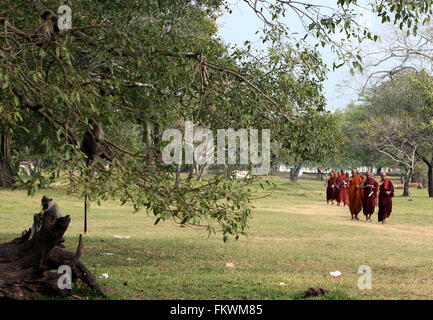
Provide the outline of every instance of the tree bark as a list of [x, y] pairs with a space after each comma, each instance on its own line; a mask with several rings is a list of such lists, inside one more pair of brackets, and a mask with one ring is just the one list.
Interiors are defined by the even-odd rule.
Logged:
[[94, 276], [80, 260], [83, 250], [83, 244], [81, 234], [76, 254], [63, 249], [63, 245], [64, 239], [62, 238], [70, 223], [70, 217], [66, 216], [59, 219], [52, 219], [46, 218], [40, 231], [34, 235], [33, 240], [28, 240], [30, 234], [30, 230], [21, 237], [7, 243], [0, 244], [0, 299], [28, 300], [37, 298], [43, 295], [64, 297], [73, 294], [73, 289], [61, 288], [58, 283], [63, 274], [51, 271], [56, 270], [61, 266], [65, 265], [70, 267], [72, 272], [72, 277], [71, 281], [75, 282], [79, 279], [93, 290], [99, 295], [104, 297], [105, 295]]
[[178, 165], [177, 163], [176, 170], [176, 175], [175, 186], [178, 186], [180, 182], [180, 178], [181, 174], [182, 165], [180, 162]]
[[417, 151], [417, 156], [427, 165], [428, 169], [428, 191], [429, 197], [433, 197], [433, 154], [431, 160], [428, 160], [425, 156], [418, 152]]
[[0, 134], [0, 186], [6, 187], [10, 187], [14, 185], [16, 181], [13, 167], [11, 163], [11, 158], [10, 145], [11, 143], [9, 135], [5, 131]]
[[192, 164], [190, 165], [189, 166], [187, 180], [188, 181], [190, 181], [192, 179], [194, 172], [194, 165]]
[[319, 180], [323, 180], [322, 172], [318, 167], [317, 169], [317, 177]]
[[433, 164], [429, 164], [428, 167], [428, 191], [429, 197], [433, 197]]
[[196, 167], [197, 177], [197, 181], [201, 182], [204, 177], [206, 176], [209, 166], [208, 164], [203, 164], [205, 165], [197, 165]]
[[410, 196], [410, 192], [409, 187], [410, 189], [410, 183], [412, 176], [412, 169], [408, 169], [404, 176], [403, 180], [404, 186], [403, 196], [405, 197], [409, 197]]
[[299, 173], [304, 163], [304, 161], [299, 161], [295, 166], [295, 168], [292, 168], [290, 175], [290, 178], [291, 182], [295, 183], [297, 182]]

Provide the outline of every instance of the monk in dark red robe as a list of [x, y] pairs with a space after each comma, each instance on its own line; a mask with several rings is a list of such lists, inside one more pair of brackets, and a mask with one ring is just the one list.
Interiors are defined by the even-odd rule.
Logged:
[[386, 224], [386, 219], [390, 217], [392, 210], [392, 198], [394, 195], [394, 188], [392, 182], [386, 176], [386, 172], [381, 172], [381, 177], [379, 197], [379, 206], [378, 219], [382, 224]]
[[336, 192], [336, 180], [332, 172], [331, 171], [330, 178], [327, 179], [326, 184], [327, 188], [326, 190], [327, 204], [328, 202], [328, 205], [330, 200], [333, 205], [334, 203]]
[[340, 186], [341, 181], [341, 177], [340, 173], [337, 173], [336, 182], [336, 188], [335, 197], [337, 202], [337, 206], [340, 206], [341, 200], [340, 202], [341, 185]]
[[368, 221], [372, 221], [371, 216], [374, 212], [377, 201], [378, 184], [373, 177], [372, 177], [370, 172], [367, 172], [363, 183], [361, 187], [359, 188], [363, 189], [363, 195], [362, 199], [363, 205], [363, 212], [366, 217], [367, 222]]
[[325, 183], [326, 191], [326, 198], [328, 205], [331, 197], [331, 193], [332, 189], [331, 190], [330, 179], [332, 178], [330, 175], [330, 177], [326, 179]]
[[335, 169], [332, 169], [332, 173], [334, 180], [334, 186], [333, 190], [332, 199], [337, 201], [338, 199], [338, 195], [339, 189], [338, 182], [339, 176], [338, 171], [337, 173]]
[[345, 172], [344, 189], [344, 196], [342, 198], [345, 204], [346, 205], [344, 206], [349, 205], [349, 173], [347, 172]]

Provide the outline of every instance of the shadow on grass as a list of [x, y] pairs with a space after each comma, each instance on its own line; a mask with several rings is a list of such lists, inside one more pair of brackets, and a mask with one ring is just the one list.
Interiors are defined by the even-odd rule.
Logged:
[[305, 292], [303, 291], [297, 291], [292, 298], [294, 299], [292, 300], [353, 300], [354, 298], [350, 295], [347, 293], [340, 290], [334, 290], [324, 295], [313, 297], [305, 298]]

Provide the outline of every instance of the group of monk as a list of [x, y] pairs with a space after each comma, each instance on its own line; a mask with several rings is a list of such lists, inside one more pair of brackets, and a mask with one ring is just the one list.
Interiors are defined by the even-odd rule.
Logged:
[[379, 183], [372, 177], [371, 172], [367, 172], [365, 177], [360, 174], [359, 170], [353, 168], [351, 176], [342, 169], [338, 174], [333, 168], [326, 182], [326, 191], [327, 203], [333, 204], [336, 200], [337, 206], [348, 205], [353, 220], [359, 220], [358, 216], [362, 209], [367, 221], [372, 222], [371, 218], [377, 205], [379, 207], [378, 214], [378, 221], [386, 225], [386, 219], [390, 217], [392, 210], [392, 198], [394, 195], [394, 188], [390, 179], [388, 179], [385, 172], [380, 173], [381, 179]]

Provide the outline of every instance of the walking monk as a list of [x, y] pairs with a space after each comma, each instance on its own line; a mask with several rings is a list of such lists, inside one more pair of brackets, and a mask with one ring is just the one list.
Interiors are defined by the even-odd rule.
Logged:
[[339, 176], [338, 171], [337, 173], [335, 169], [332, 169], [332, 176], [334, 180], [334, 184], [331, 197], [332, 201], [332, 205], [334, 200], [338, 201], [338, 194], [339, 190], [338, 181]]
[[327, 187], [326, 191], [327, 203], [328, 203], [328, 205], [330, 200], [332, 204], [334, 204], [335, 196], [336, 184], [336, 180], [334, 176], [333, 172], [330, 173], [330, 179], [329, 177], [326, 181], [326, 187]]
[[349, 208], [351, 213], [352, 219], [353, 220], [354, 218], [359, 221], [358, 215], [362, 208], [362, 204], [361, 195], [362, 191], [360, 187], [363, 181], [362, 177], [358, 174], [356, 169], [352, 169], [352, 176], [349, 181]]
[[[364, 177], [361, 173], [359, 169], [357, 169], [357, 173], [362, 179], [363, 183], [365, 182], [365, 178]], [[361, 192], [361, 203], [365, 202], [364, 201], [364, 192]]]
[[345, 172], [344, 189], [344, 196], [343, 200], [346, 206], [347, 205], [348, 207], [349, 203], [349, 173], [347, 172]]
[[349, 204], [348, 189], [348, 174], [342, 169], [340, 172], [339, 177], [337, 181], [338, 188], [337, 195], [337, 204], [339, 207], [342, 202], [344, 205], [345, 206]]
[[363, 185], [359, 188], [363, 189], [363, 196], [362, 200], [363, 206], [363, 212], [366, 217], [366, 221], [370, 221], [371, 223], [371, 216], [374, 212], [377, 201], [378, 184], [377, 183], [373, 177], [372, 177], [370, 172], [367, 172], [366, 175], [366, 180], [365, 178]]
[[335, 169], [332, 169], [332, 176], [336, 179], [338, 179], [339, 176], [338, 171], [337, 173]]
[[386, 172], [381, 172], [381, 177], [379, 197], [379, 206], [378, 219], [382, 224], [386, 224], [386, 219], [391, 215], [392, 209], [392, 198], [394, 195], [394, 188], [392, 182], [386, 176]]

